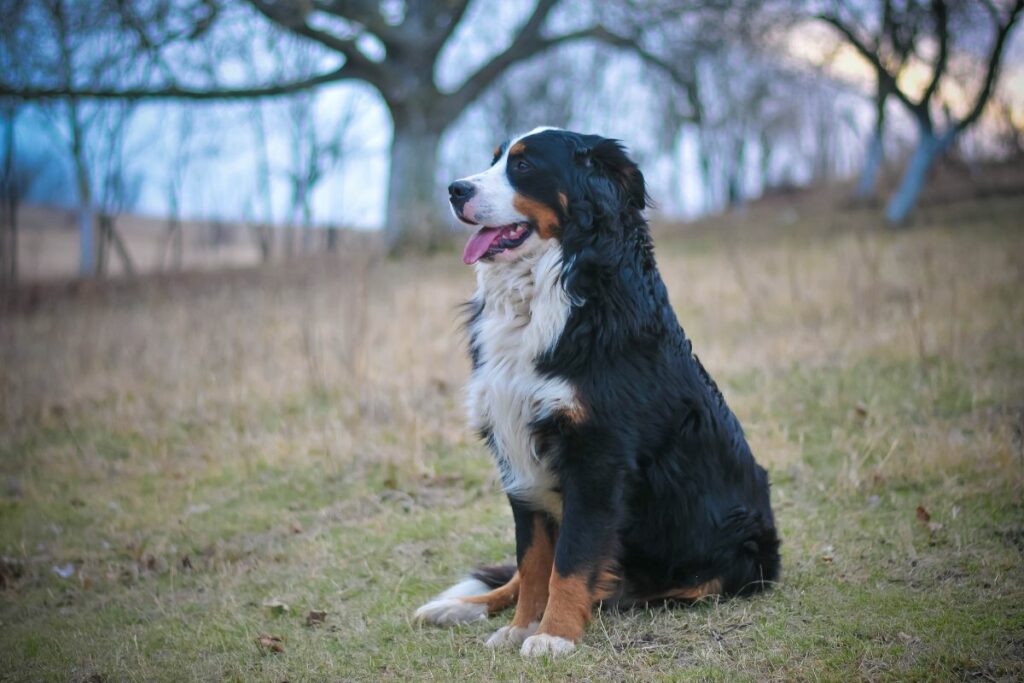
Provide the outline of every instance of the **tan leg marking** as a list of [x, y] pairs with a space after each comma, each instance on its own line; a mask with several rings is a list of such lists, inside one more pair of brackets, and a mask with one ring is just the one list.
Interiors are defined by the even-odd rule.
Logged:
[[534, 520], [532, 543], [525, 553], [519, 569], [519, 595], [515, 615], [512, 622], [512, 626], [526, 629], [533, 622], [538, 620], [543, 612], [548, 601], [549, 581], [553, 564], [554, 550], [554, 540], [550, 535], [546, 525], [540, 515], [535, 515]]
[[591, 617], [594, 596], [589, 587], [585, 575], [561, 576], [556, 569], [551, 575], [548, 604], [539, 628], [539, 633], [558, 637], [575, 642], [581, 638], [585, 627]]

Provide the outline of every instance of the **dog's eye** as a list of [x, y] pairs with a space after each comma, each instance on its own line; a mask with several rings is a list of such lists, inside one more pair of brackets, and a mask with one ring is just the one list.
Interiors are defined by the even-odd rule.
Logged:
[[514, 169], [519, 172], [525, 172], [530, 170], [531, 166], [529, 162], [525, 160], [521, 159], [514, 164]]

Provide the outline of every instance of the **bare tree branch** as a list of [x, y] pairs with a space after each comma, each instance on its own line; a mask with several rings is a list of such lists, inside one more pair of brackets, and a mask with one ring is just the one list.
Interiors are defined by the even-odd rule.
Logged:
[[[646, 62], [665, 72], [675, 84], [686, 90], [693, 105], [695, 101], [696, 82], [692, 75], [684, 74], [679, 68], [644, 48], [633, 38], [616, 34], [599, 25], [573, 32], [551, 37], [540, 37], [537, 33], [540, 24], [531, 25], [537, 16], [536, 12], [510, 47], [496, 56], [466, 80], [462, 86], [449, 96], [451, 110], [456, 114], [481, 95], [483, 91], [511, 66], [553, 47], [573, 41], [590, 39], [633, 52]], [[695, 107], [695, 118], [699, 118], [699, 107]], [[524, 35], [527, 30], [533, 31], [532, 37]], [[538, 12], [543, 9], [543, 0], [538, 6]]]
[[931, 7], [932, 14], [936, 25], [935, 29], [938, 35], [939, 51], [933, 70], [932, 78], [922, 95], [919, 101], [922, 106], [927, 108], [942, 79], [945, 74], [949, 55], [949, 16], [948, 9], [944, 0], [933, 0]]
[[961, 131], [973, 124], [976, 119], [980, 117], [991, 95], [998, 77], [998, 73], [1003, 60], [1002, 56], [1014, 25], [1024, 8], [1024, 0], [1016, 0], [1010, 11], [1005, 23], [996, 22], [997, 34], [988, 63], [984, 82], [970, 113], [956, 125], [957, 130]]
[[446, 14], [448, 23], [442, 33], [438, 42], [438, 50], [444, 45], [454, 32], [461, 21], [469, 5], [469, 0], [449, 0], [450, 9]]
[[380, 12], [380, 3], [375, 0], [313, 0], [312, 7], [315, 9], [360, 25], [372, 33], [387, 46], [397, 38], [395, 28], [387, 23]]
[[875, 70], [877, 78], [887, 83], [891, 94], [895, 95], [907, 108], [923, 121], [928, 121], [930, 127], [930, 116], [926, 107], [922, 108], [919, 103], [910, 99], [908, 95], [898, 87], [896, 76], [890, 72], [882, 62], [877, 52], [869, 48], [866, 44], [837, 14], [818, 14], [817, 18], [835, 28], [863, 58], [867, 60]]
[[364, 79], [363, 75], [356, 73], [347, 63], [338, 68], [312, 77], [268, 85], [232, 88], [211, 87], [207, 89], [184, 87], [175, 84], [153, 88], [139, 87], [117, 88], [91, 87], [76, 88], [66, 83], [56, 87], [15, 87], [6, 83], [0, 83], [0, 97], [10, 97], [23, 100], [39, 100], [69, 98], [110, 99], [181, 99], [204, 100], [227, 100], [286, 95], [306, 90], [321, 85], [349, 79]]
[[379, 64], [370, 60], [358, 49], [355, 39], [346, 39], [310, 26], [306, 18], [309, 14], [281, 9], [288, 6], [263, 0], [248, 0], [253, 7], [271, 21], [285, 28], [296, 35], [309, 39], [343, 55], [346, 59], [346, 64], [351, 64], [353, 72], [358, 72], [352, 78], [359, 78], [378, 86], [384, 81], [384, 74]]

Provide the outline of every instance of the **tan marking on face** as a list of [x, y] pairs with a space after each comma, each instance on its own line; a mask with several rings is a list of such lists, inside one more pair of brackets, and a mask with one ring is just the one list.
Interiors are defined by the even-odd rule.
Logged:
[[509, 150], [509, 156], [511, 156], [525, 153], [526, 149], [526, 144], [520, 141], [515, 143]]
[[667, 599], [698, 600], [709, 596], [721, 594], [722, 590], [721, 580], [716, 578], [695, 586], [675, 589], [660, 597]]
[[543, 612], [548, 601], [549, 591], [549, 583], [553, 564], [555, 541], [541, 515], [534, 515], [532, 542], [524, 554], [519, 570], [520, 579], [518, 600], [515, 615], [512, 622], [512, 626], [523, 628], [529, 627], [530, 623], [538, 620]]
[[515, 604], [519, 594], [521, 580], [518, 570], [506, 584], [482, 595], [463, 598], [464, 602], [475, 604], [483, 604], [487, 606], [488, 615], [492, 615], [504, 610]]
[[546, 240], [560, 235], [561, 227], [557, 214], [552, 208], [538, 201], [516, 193], [513, 200], [513, 206], [515, 210], [530, 220], [536, 225], [538, 234]]
[[502, 149], [501, 145], [499, 145], [494, 148], [494, 150], [492, 154], [492, 158], [496, 160], [501, 157], [502, 153]]
[[586, 624], [590, 621], [594, 597], [583, 574], [562, 577], [556, 569], [551, 575], [549, 590], [550, 596], [538, 632], [563, 638], [576, 642], [581, 638]]

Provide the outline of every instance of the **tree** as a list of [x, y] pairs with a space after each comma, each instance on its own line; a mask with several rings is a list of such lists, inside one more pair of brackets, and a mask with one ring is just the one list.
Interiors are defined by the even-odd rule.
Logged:
[[5, 289], [16, 284], [18, 277], [19, 226], [18, 219], [19, 206], [24, 197], [31, 191], [43, 168], [38, 159], [31, 159], [18, 151], [17, 144], [16, 125], [19, 112], [17, 105], [8, 101], [0, 105], [0, 115], [3, 121], [3, 159], [0, 163], [0, 200], [2, 204], [0, 216], [0, 289]]
[[315, 104], [309, 93], [301, 93], [291, 97], [286, 110], [286, 117], [290, 135], [290, 163], [285, 172], [291, 191], [291, 222], [285, 246], [287, 256], [293, 255], [295, 227], [301, 226], [303, 230], [302, 252], [311, 252], [314, 226], [313, 205], [313, 196], [318, 186], [328, 173], [342, 162], [346, 152], [347, 134], [358, 112], [357, 103], [351, 98], [344, 104], [332, 123], [323, 130], [323, 126], [318, 126], [314, 110]]
[[[870, 38], [872, 50], [879, 56], [878, 61], [872, 65], [875, 82], [875, 90], [873, 98], [874, 112], [874, 125], [854, 195], [857, 201], [870, 202], [876, 198], [878, 177], [885, 157], [885, 137], [887, 106], [892, 90], [892, 85], [883, 72], [898, 74], [902, 72], [916, 48], [919, 35], [927, 18], [928, 10], [924, 3], [916, 2], [908, 3], [900, 12], [891, 0], [882, 0], [881, 15], [876, 22], [877, 26]], [[842, 11], [842, 7], [837, 7], [836, 12]]]
[[[834, 28], [872, 67], [877, 77], [880, 89], [888, 96], [894, 96], [913, 118], [918, 130], [918, 141], [898, 188], [888, 204], [885, 217], [892, 226], [905, 223], [915, 207], [935, 160], [943, 155], [958, 137], [979, 119], [995, 89], [1009, 36], [1024, 7], [1024, 0], [1013, 0], [1007, 8], [1001, 8], [991, 0], [987, 0], [975, 6], [970, 3], [959, 3], [951, 7], [945, 0], [931, 0], [927, 5], [928, 26], [921, 26], [913, 15], [922, 11], [920, 3], [910, 2], [898, 11], [885, 2], [893, 26], [912, 25], [916, 28], [910, 42], [927, 39], [935, 44], [937, 52], [930, 68], [931, 73], [923, 92], [916, 98], [900, 80], [900, 73], [894, 65], [888, 64], [882, 42], [866, 36], [858, 22], [841, 12], [840, 5], [819, 14], [818, 18]], [[936, 122], [936, 109], [940, 108], [940, 92], [944, 81], [951, 80], [949, 67], [953, 41], [953, 20], [957, 19], [966, 23], [973, 19], [969, 14], [979, 8], [984, 12], [993, 35], [990, 48], [984, 60], [984, 69], [980, 87], [966, 113], [958, 118], [945, 108], [946, 118], [944, 122]], [[906, 55], [915, 48], [906, 47]]]
[[181, 208], [186, 176], [191, 160], [193, 148], [193, 137], [194, 125], [192, 112], [182, 109], [178, 124], [178, 144], [171, 155], [166, 188], [168, 203], [168, 213], [164, 241], [158, 259], [158, 267], [165, 268], [169, 266], [174, 270], [180, 270], [183, 262], [184, 238], [181, 220]]
[[442, 90], [435, 78], [440, 54], [467, 11], [469, 0], [441, 0], [434, 2], [384, 3], [372, 1], [343, 2], [339, 0], [248, 0], [257, 12], [292, 37], [318, 45], [336, 59], [319, 71], [263, 84], [227, 85], [211, 80], [201, 87], [186, 83], [161, 55], [168, 44], [201, 40], [232, 3], [204, 0], [178, 3], [160, 0], [142, 5], [114, 1], [112, 9], [131, 32], [137, 57], [129, 70], [135, 82], [111, 84], [101, 78], [84, 82], [70, 79], [42, 84], [24, 78], [13, 82], [0, 76], [0, 95], [15, 95], [24, 99], [67, 98], [143, 98], [152, 97], [205, 99], [248, 98], [290, 94], [345, 80], [365, 81], [377, 89], [391, 114], [393, 125], [385, 232], [391, 250], [428, 249], [446, 241], [447, 225], [439, 216], [435, 174], [440, 140], [447, 127], [503, 73], [539, 53], [572, 41], [591, 39], [638, 54], [651, 64], [672, 74], [678, 88], [693, 88], [693, 79], [686, 61], [667, 62], [643, 46], [640, 31], [613, 32], [600, 23], [551, 35], [544, 29], [559, 0], [540, 0], [507, 46], [451, 90]]

